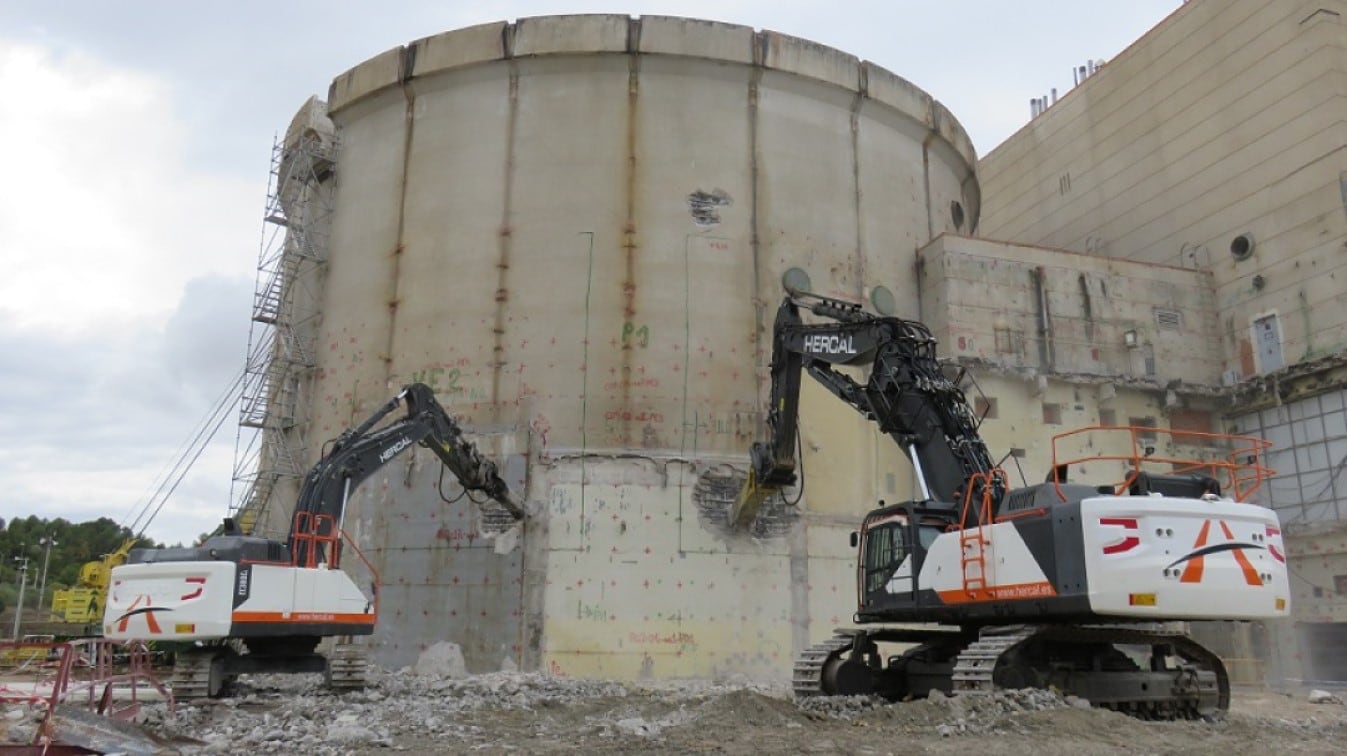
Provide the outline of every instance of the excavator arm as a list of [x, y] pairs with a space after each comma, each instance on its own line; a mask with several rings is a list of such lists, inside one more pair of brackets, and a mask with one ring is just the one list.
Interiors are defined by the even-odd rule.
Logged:
[[[766, 420], [768, 440], [752, 445], [749, 476], [737, 499], [730, 520], [741, 529], [751, 523], [764, 500], [796, 481], [795, 449], [798, 432], [798, 407], [802, 373], [806, 373], [894, 439], [913, 464], [924, 495], [935, 506], [957, 511], [970, 480], [987, 480], [994, 464], [978, 430], [978, 421], [957, 383], [946, 376], [936, 358], [936, 341], [924, 323], [865, 313], [859, 305], [811, 294], [791, 291], [782, 302], [774, 322], [770, 402]], [[869, 368], [864, 384], [837, 369], [846, 365]], [[801, 309], [821, 318], [822, 322], [804, 323]], [[992, 500], [998, 503], [1005, 491], [994, 491]]]
[[[325, 535], [334, 525], [340, 529], [351, 492], [372, 474], [413, 445], [419, 444], [431, 450], [456, 477], [465, 489], [484, 493], [503, 507], [517, 520], [523, 519], [525, 512], [513, 499], [495, 464], [481, 456], [475, 446], [464, 438], [460, 427], [434, 398], [433, 390], [424, 384], [414, 383], [405, 387], [361, 424], [346, 431], [333, 442], [330, 449], [308, 474], [301, 488], [292, 520], [288, 543], [298, 563], [305, 564], [313, 539], [296, 536], [296, 529], [306, 522], [319, 528], [318, 535]], [[401, 405], [406, 405], [406, 416], [379, 428], [373, 428]], [[299, 513], [308, 513], [309, 518], [301, 518]]]

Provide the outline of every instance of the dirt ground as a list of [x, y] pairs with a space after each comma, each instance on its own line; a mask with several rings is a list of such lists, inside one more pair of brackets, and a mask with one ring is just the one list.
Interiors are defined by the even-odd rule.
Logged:
[[[1341, 754], [1347, 751], [1347, 706], [1307, 703], [1305, 697], [1238, 690], [1225, 722], [1142, 722], [1118, 713], [1067, 706], [1046, 710], [983, 714], [974, 725], [954, 702], [913, 702], [884, 706], [850, 720], [816, 719], [788, 700], [751, 691], [738, 691], [674, 703], [657, 692], [529, 710], [482, 710], [457, 719], [455, 737], [399, 734], [387, 746], [355, 750], [360, 754], [387, 753], [389, 749], [418, 754], [461, 752], [548, 754], [580, 750], [588, 753], [831, 754], [948, 754], [1076, 756], [1083, 754]], [[638, 721], [652, 726], [642, 734]]]
[[[1045, 691], [1011, 691], [892, 704], [872, 699], [814, 699], [796, 704], [784, 686], [701, 681], [629, 683], [559, 678], [533, 673], [505, 672], [455, 678], [428, 676], [407, 671], [378, 674], [366, 690], [337, 694], [326, 690], [315, 676], [262, 676], [244, 679], [229, 698], [183, 703], [171, 718], [164, 704], [145, 704], [138, 731], [162, 738], [160, 754], [390, 754], [499, 753], [522, 754], [592, 753], [823, 754], [947, 754], [1073, 756], [1097, 754], [1347, 754], [1347, 705], [1337, 701], [1311, 704], [1307, 690], [1288, 693], [1237, 687], [1229, 714], [1216, 721], [1144, 722]], [[0, 719], [20, 743], [32, 723], [12, 706]]]

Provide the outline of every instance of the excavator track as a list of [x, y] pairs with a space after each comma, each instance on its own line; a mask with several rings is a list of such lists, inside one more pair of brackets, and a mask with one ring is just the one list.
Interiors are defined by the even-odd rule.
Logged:
[[828, 695], [823, 688], [823, 676], [825, 666], [830, 659], [840, 654], [853, 645], [856, 631], [836, 630], [834, 636], [810, 647], [800, 654], [794, 666], [793, 687], [795, 696], [800, 697]]
[[359, 647], [349, 644], [341, 644], [334, 647], [327, 657], [326, 681], [329, 688], [338, 691], [355, 690], [365, 688], [367, 661], [365, 652]]
[[171, 688], [174, 698], [178, 701], [218, 697], [229, 680], [224, 676], [221, 661], [223, 652], [214, 648], [207, 648], [178, 652], [175, 657], [171, 680]]
[[[1024, 625], [986, 628], [970, 642], [968, 638], [913, 631], [838, 629], [834, 636], [805, 650], [794, 665], [793, 686], [796, 698], [837, 694], [850, 688], [853, 693], [875, 693], [894, 700], [935, 688], [957, 694], [987, 693], [1004, 688], [1044, 688], [1085, 699], [1093, 705], [1148, 719], [1215, 717], [1230, 707], [1229, 680], [1221, 660], [1181, 631], [1146, 625]], [[948, 662], [922, 665], [922, 680], [915, 679], [911, 655], [890, 658], [882, 671], [875, 641], [925, 644]], [[863, 653], [844, 662], [843, 657], [859, 647]]]
[[963, 649], [956, 658], [952, 678], [952, 689], [955, 693], [968, 692], [990, 692], [995, 689], [993, 674], [998, 663], [1007, 650], [1023, 642], [1035, 634], [1035, 628], [1023, 627], [1019, 628], [993, 628], [994, 632], [984, 632], [983, 636]]
[[[986, 631], [958, 655], [953, 670], [953, 688], [956, 693], [990, 692], [999, 687], [1047, 687], [1088, 700], [1091, 704], [1146, 719], [1164, 719], [1214, 717], [1228, 709], [1230, 701], [1229, 679], [1220, 658], [1180, 631], [1132, 626], [1024, 626]], [[1148, 670], [1119, 650], [1117, 646], [1150, 647], [1155, 657]], [[1074, 657], [1074, 665], [1062, 661]]]

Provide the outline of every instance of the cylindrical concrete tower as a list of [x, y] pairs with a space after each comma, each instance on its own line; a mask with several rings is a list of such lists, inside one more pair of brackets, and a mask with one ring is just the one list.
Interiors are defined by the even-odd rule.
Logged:
[[854, 566], [846, 535], [878, 498], [908, 495], [906, 462], [860, 418], [822, 391], [807, 393], [802, 446], [807, 487], [800, 499], [773, 503], [747, 535], [726, 528], [726, 511], [761, 425], [771, 325], [787, 271], [808, 276], [812, 290], [906, 317], [917, 317], [916, 249], [943, 231], [971, 231], [981, 204], [971, 143], [955, 119], [926, 93], [887, 71], [816, 43], [749, 28], [680, 18], [591, 15], [531, 18], [463, 29], [413, 42], [360, 64], [334, 80], [327, 105], [339, 144], [327, 186], [334, 194], [326, 263], [313, 274], [321, 308], [316, 337], [318, 366], [299, 391], [310, 438], [330, 438], [412, 380], [428, 383], [490, 453], [502, 458], [533, 513], [523, 529], [506, 537], [486, 538], [476, 511], [425, 452], [390, 466], [364, 486], [346, 521], [383, 575], [377, 659], [397, 667], [431, 643], [457, 642], [474, 672], [511, 664], [575, 675], [786, 677], [795, 649], [847, 622], [855, 605]]

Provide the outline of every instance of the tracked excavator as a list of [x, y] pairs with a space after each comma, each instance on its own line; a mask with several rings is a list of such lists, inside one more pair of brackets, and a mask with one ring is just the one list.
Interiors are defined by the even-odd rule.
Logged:
[[[989, 452], [963, 389], [964, 376], [938, 362], [934, 336], [923, 323], [867, 313], [857, 304], [793, 291], [785, 297], [775, 319], [767, 441], [752, 445], [750, 475], [733, 507], [732, 522], [746, 526], [767, 498], [796, 483], [797, 403], [804, 372], [893, 439], [913, 465], [920, 498], [877, 508], [865, 515], [850, 544], [857, 549], [855, 625], [805, 650], [794, 667], [795, 695], [880, 695], [892, 700], [1003, 688], [1053, 688], [1100, 706], [1146, 718], [1193, 718], [1219, 715], [1230, 703], [1230, 681], [1219, 657], [1187, 635], [1185, 622], [1205, 620], [1265, 620], [1289, 614], [1289, 589], [1280, 524], [1272, 511], [1247, 500], [1271, 472], [1259, 463], [1268, 443], [1260, 439], [1183, 431], [1161, 445], [1159, 429], [1094, 427], [1054, 438], [1052, 465], [1045, 482], [1013, 489]], [[1095, 485], [1073, 479], [1088, 461], [1091, 471], [1116, 469], [1118, 480]], [[1072, 449], [1088, 449], [1080, 433], [1109, 435], [1086, 458], [1068, 459]], [[1181, 459], [1176, 449], [1201, 451]]]
[[[366, 420], [336, 437], [303, 481], [285, 542], [245, 534], [227, 518], [220, 532], [192, 548], [132, 549], [125, 564], [114, 568], [102, 628], [107, 639], [190, 643], [189, 649], [176, 654], [172, 687], [176, 698], [218, 697], [240, 673], [324, 673], [331, 688], [344, 689], [363, 687], [364, 659], [357, 644], [339, 641], [327, 655], [318, 651], [320, 640], [372, 634], [377, 620], [377, 573], [342, 529], [345, 511], [353, 489], [416, 443], [431, 450], [467, 491], [483, 492], [483, 515], [507, 522], [525, 517], [492, 461], [483, 458], [423, 383], [407, 385]], [[344, 549], [350, 548], [373, 579], [367, 594], [341, 566]], [[402, 404], [406, 415], [380, 427], [374, 427]]]

